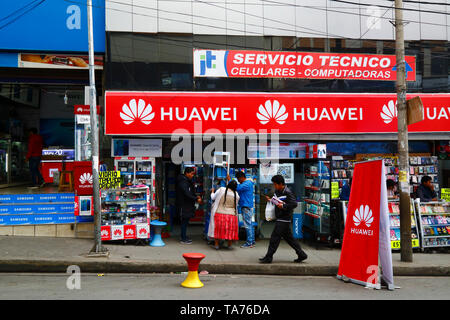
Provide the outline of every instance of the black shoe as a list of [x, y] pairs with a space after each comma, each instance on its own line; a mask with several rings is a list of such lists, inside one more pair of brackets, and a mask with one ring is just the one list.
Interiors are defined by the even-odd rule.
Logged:
[[298, 258], [294, 260], [294, 262], [299, 263], [307, 259], [307, 257], [308, 257], [306, 253], [302, 252], [302, 254], [298, 256]]
[[262, 257], [264, 258], [260, 258], [259, 261], [260, 263], [265, 264], [270, 264], [272, 261], [272, 259], [267, 257]]

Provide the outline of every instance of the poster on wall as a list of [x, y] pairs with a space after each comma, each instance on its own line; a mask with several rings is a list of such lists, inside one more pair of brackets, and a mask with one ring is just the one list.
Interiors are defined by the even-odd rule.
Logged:
[[162, 139], [112, 139], [112, 156], [117, 157], [121, 156], [142, 157], [142, 156], [149, 157], [162, 157]]
[[273, 176], [278, 175], [283, 175], [286, 184], [290, 184], [294, 183], [294, 163], [261, 163], [260, 166], [260, 184], [272, 184], [271, 180]]

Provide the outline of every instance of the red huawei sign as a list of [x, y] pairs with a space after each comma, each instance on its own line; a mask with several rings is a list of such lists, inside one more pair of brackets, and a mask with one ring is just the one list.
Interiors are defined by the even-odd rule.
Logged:
[[[105, 96], [105, 134], [114, 135], [206, 134], [221, 133], [225, 134], [254, 133], [276, 129], [281, 134], [320, 133], [397, 133], [396, 94], [325, 94], [293, 93], [181, 92], [116, 92], [106, 91]], [[424, 107], [424, 116], [425, 120], [409, 126], [409, 132], [448, 132], [450, 127], [450, 94], [420, 94]]]

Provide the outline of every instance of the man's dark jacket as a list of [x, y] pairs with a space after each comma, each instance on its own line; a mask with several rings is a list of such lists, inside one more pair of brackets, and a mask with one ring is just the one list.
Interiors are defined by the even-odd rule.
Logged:
[[283, 205], [283, 209], [281, 209], [276, 206], [275, 209], [275, 215], [277, 220], [287, 221], [290, 222], [292, 221], [293, 211], [297, 206], [297, 202], [295, 196], [290, 189], [286, 186], [282, 191], [276, 191], [275, 194], [278, 198], [283, 197], [287, 197], [282, 201], [286, 202]]
[[429, 188], [422, 184], [418, 187], [418, 188], [416, 192], [418, 198], [420, 198], [420, 201], [423, 202], [427, 202], [431, 201], [435, 198], [437, 198], [437, 193]]
[[176, 192], [176, 204], [179, 213], [181, 209], [181, 214], [182, 218], [189, 218], [195, 216], [195, 203], [197, 198], [195, 194], [195, 188], [193, 182], [186, 177], [186, 176], [182, 174], [177, 177]]

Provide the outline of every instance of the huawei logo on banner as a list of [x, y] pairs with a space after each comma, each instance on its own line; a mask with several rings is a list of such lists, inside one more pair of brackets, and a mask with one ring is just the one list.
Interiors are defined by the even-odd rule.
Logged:
[[108, 230], [102, 230], [101, 232], [101, 236], [104, 237], [108, 237], [109, 235], [109, 234]]
[[370, 227], [374, 219], [372, 216], [372, 211], [367, 204], [365, 207], [364, 205], [360, 205], [359, 211], [357, 208], [353, 217], [353, 220], [356, 226], [358, 226], [363, 222], [365, 223], [367, 227]]
[[[368, 205], [361, 205], [360, 207], [356, 209], [353, 218], [354, 225], [358, 227], [364, 223], [366, 227], [370, 228], [374, 220], [373, 216], [372, 211]], [[373, 230], [362, 228], [351, 228], [349, 233], [355, 234], [371, 236], [373, 236]]]
[[80, 183], [83, 184], [87, 183], [92, 184], [93, 182], [93, 178], [91, 174], [89, 173], [85, 173], [81, 175], [79, 179]]
[[271, 119], [275, 120], [279, 124], [284, 124], [286, 119], [288, 118], [288, 114], [286, 111], [286, 107], [282, 104], [280, 108], [280, 103], [276, 100], [273, 101], [273, 103], [269, 100], [267, 100], [264, 105], [261, 104], [256, 115], [260, 122], [260, 123], [264, 125], [268, 123]]
[[389, 124], [393, 119], [397, 117], [397, 114], [396, 101], [395, 104], [393, 100], [389, 100], [387, 107], [386, 105], [383, 105], [382, 112], [380, 112], [380, 115], [383, 120], [386, 124]]
[[146, 105], [145, 101], [140, 98], [138, 104], [136, 104], [136, 99], [129, 100], [129, 105], [124, 104], [122, 108], [122, 112], [120, 112], [120, 116], [125, 124], [128, 125], [132, 123], [137, 120], [139, 120], [146, 125], [150, 124], [153, 119], [155, 115], [152, 111], [152, 107], [150, 104]]

